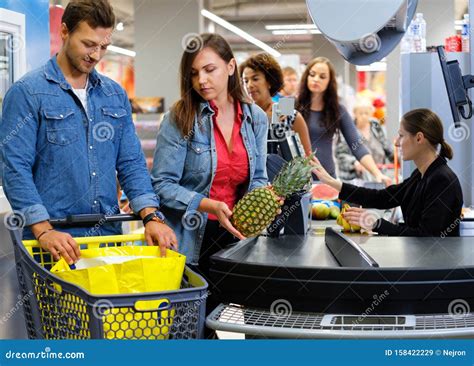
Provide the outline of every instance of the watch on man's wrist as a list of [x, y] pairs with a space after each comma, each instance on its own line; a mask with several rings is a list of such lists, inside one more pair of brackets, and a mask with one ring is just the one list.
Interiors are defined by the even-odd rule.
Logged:
[[143, 218], [143, 224], [145, 227], [148, 222], [153, 221], [165, 224], [165, 216], [161, 212], [157, 210], [147, 215]]

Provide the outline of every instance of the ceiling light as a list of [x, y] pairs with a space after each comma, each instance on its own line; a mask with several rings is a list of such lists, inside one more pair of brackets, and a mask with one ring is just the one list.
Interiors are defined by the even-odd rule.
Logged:
[[265, 28], [267, 30], [298, 30], [303, 29], [308, 30], [313, 29], [317, 29], [315, 25], [313, 24], [282, 24], [280, 25], [266, 25]]
[[308, 30], [294, 29], [290, 30], [273, 30], [272, 33], [274, 35], [302, 35], [309, 34]]
[[239, 28], [223, 19], [212, 13], [204, 9], [201, 10], [201, 15], [223, 27], [241, 37], [265, 51], [275, 57], [280, 57], [281, 53], [272, 48], [263, 42], [252, 36], [248, 33]]
[[116, 26], [116, 30], [119, 31], [123, 31], [124, 29], [124, 24], [123, 22], [119, 22]]
[[297, 35], [316, 34], [321, 34], [321, 32], [319, 30], [315, 29], [310, 30], [296, 29], [290, 29], [286, 30], [273, 30], [272, 33], [274, 35]]
[[110, 44], [107, 48], [107, 50], [113, 52], [121, 54], [132, 57], [134, 57], [136, 56], [136, 52], [123, 48], [111, 45]]

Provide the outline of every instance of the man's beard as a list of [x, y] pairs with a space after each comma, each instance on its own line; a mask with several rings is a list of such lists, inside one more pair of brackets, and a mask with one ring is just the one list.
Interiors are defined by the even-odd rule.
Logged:
[[72, 57], [71, 56], [67, 51], [66, 54], [66, 55], [69, 61], [74, 68], [80, 72], [84, 74], [89, 74], [93, 69], [94, 68], [88, 69], [86, 69], [82, 64], [81, 66], [81, 61], [83, 61], [83, 59], [79, 59]]

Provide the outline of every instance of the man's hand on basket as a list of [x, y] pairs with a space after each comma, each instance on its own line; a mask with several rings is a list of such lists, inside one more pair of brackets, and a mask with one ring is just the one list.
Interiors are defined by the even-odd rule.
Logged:
[[55, 230], [51, 230], [44, 233], [38, 240], [41, 247], [45, 250], [49, 251], [53, 255], [54, 260], [58, 261], [62, 256], [67, 263], [71, 265], [76, 262], [80, 259], [80, 250], [78, 245], [69, 233], [60, 232]]
[[160, 251], [162, 257], [166, 257], [166, 249], [172, 249], [178, 250], [178, 246], [176, 237], [174, 232], [169, 226], [164, 223], [153, 221], [151, 221], [146, 224], [145, 229], [145, 238], [148, 245], [159, 245]]

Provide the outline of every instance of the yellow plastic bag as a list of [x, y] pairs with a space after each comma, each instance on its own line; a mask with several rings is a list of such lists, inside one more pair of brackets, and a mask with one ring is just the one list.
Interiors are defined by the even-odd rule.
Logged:
[[[185, 256], [170, 250], [167, 251], [167, 257], [160, 258], [160, 247], [146, 246], [125, 246], [123, 247], [111, 247], [81, 250], [81, 259], [101, 258], [106, 257], [124, 257], [129, 260], [118, 263], [95, 266], [88, 268], [71, 270], [64, 258], [57, 262], [51, 270], [58, 277], [81, 287], [94, 295], [102, 295], [125, 294], [149, 292], [155, 292], [179, 289], [181, 282], [185, 264]], [[129, 259], [135, 257], [138, 259]]]
[[[168, 250], [166, 258], [160, 258], [160, 247], [136, 246], [126, 246], [122, 247], [110, 247], [81, 250], [81, 260], [98, 263], [108, 258], [112, 258], [115, 263], [71, 270], [65, 260], [61, 258], [51, 270], [57, 276], [82, 288], [95, 295], [127, 294], [176, 290], [180, 288], [185, 265], [185, 256], [175, 252]], [[104, 339], [169, 339], [169, 334], [175, 313], [175, 309], [167, 310], [157, 310], [162, 305], [167, 305], [166, 299], [160, 299], [150, 302], [143, 302], [139, 309], [135, 307], [108, 308], [103, 315], [103, 320]]]

